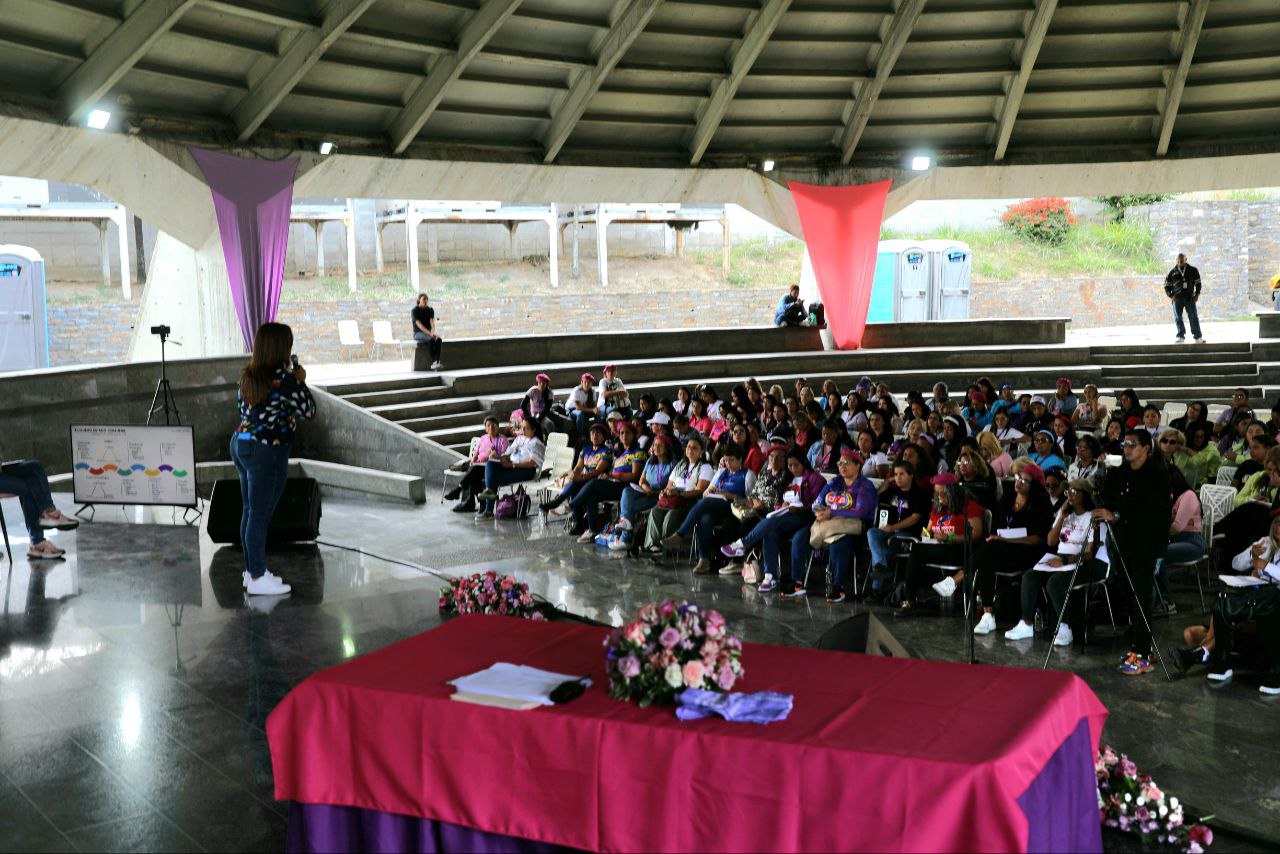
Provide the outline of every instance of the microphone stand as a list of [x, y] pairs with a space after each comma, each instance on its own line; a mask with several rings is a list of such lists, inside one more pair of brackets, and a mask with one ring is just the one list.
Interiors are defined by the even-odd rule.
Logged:
[[[1065, 620], [1065, 614], [1070, 601], [1071, 592], [1075, 585], [1079, 569], [1085, 561], [1091, 539], [1096, 545], [1100, 530], [1100, 522], [1094, 518], [1091, 523], [1089, 530], [1081, 547], [1081, 551], [1071, 571], [1071, 576], [1066, 594], [1063, 598], [1063, 603], [1058, 613], [1057, 618], [1048, 646], [1042, 670], [1047, 670], [1058, 633]], [[1086, 609], [1087, 605], [1088, 591], [1086, 591]]]
[[1151, 642], [1152, 653], [1158, 656], [1164, 673], [1168, 681], [1173, 681], [1172, 677], [1167, 668], [1164, 657], [1156, 643], [1155, 637], [1147, 616], [1144, 603], [1138, 601], [1135, 585], [1126, 565], [1113, 526], [1108, 524], [1106, 533], [1109, 538], [1109, 555], [1114, 551], [1113, 559], [1118, 562], [1130, 590], [1132, 600], [1138, 611]]
[[971, 529], [967, 517], [964, 521], [964, 538], [962, 556], [962, 560], [966, 589], [964, 593], [964, 620], [968, 649], [968, 660], [970, 664], [977, 664], [976, 647], [976, 638], [969, 622], [971, 611], [976, 612], [976, 588], [971, 565], [972, 548]]

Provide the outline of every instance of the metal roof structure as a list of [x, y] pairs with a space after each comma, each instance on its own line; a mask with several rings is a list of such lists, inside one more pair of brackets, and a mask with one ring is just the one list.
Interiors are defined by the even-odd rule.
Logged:
[[1259, 153], [1280, 150], [1280, 0], [5, 0], [0, 6], [0, 113], [77, 124], [94, 107], [111, 111], [117, 130], [220, 147], [309, 148], [330, 139], [344, 152], [418, 158], [582, 165], [743, 167], [771, 159], [792, 170], [900, 166], [913, 154], [928, 153], [941, 165], [1092, 162]]

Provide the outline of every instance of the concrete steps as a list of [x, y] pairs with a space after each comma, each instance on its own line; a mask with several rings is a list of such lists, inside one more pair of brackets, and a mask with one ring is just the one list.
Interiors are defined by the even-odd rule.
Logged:
[[[378, 406], [365, 407], [372, 413], [396, 422], [402, 422], [413, 419], [481, 411], [482, 405], [479, 399], [474, 397], [453, 397], [433, 400], [417, 401]], [[350, 398], [344, 398], [351, 402], [359, 404]]]
[[316, 383], [330, 393], [340, 397], [364, 393], [435, 388], [444, 386], [443, 376], [433, 373], [425, 373], [391, 378], [329, 383]]

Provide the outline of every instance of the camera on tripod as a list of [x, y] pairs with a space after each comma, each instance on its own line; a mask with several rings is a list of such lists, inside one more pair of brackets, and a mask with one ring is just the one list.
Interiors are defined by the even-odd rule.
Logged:
[[168, 325], [158, 325], [150, 327], [151, 334], [160, 336], [162, 338], [169, 336], [172, 330]]

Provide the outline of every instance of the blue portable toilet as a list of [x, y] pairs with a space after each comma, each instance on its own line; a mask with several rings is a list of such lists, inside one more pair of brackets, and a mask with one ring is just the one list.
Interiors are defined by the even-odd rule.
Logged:
[[869, 313], [867, 322], [921, 321], [930, 319], [932, 268], [931, 255], [922, 243], [908, 240], [888, 240], [879, 242]]
[[44, 262], [38, 252], [30, 247], [15, 245], [0, 245], [0, 371], [30, 370], [49, 366], [49, 354], [46, 312], [46, 290]]

